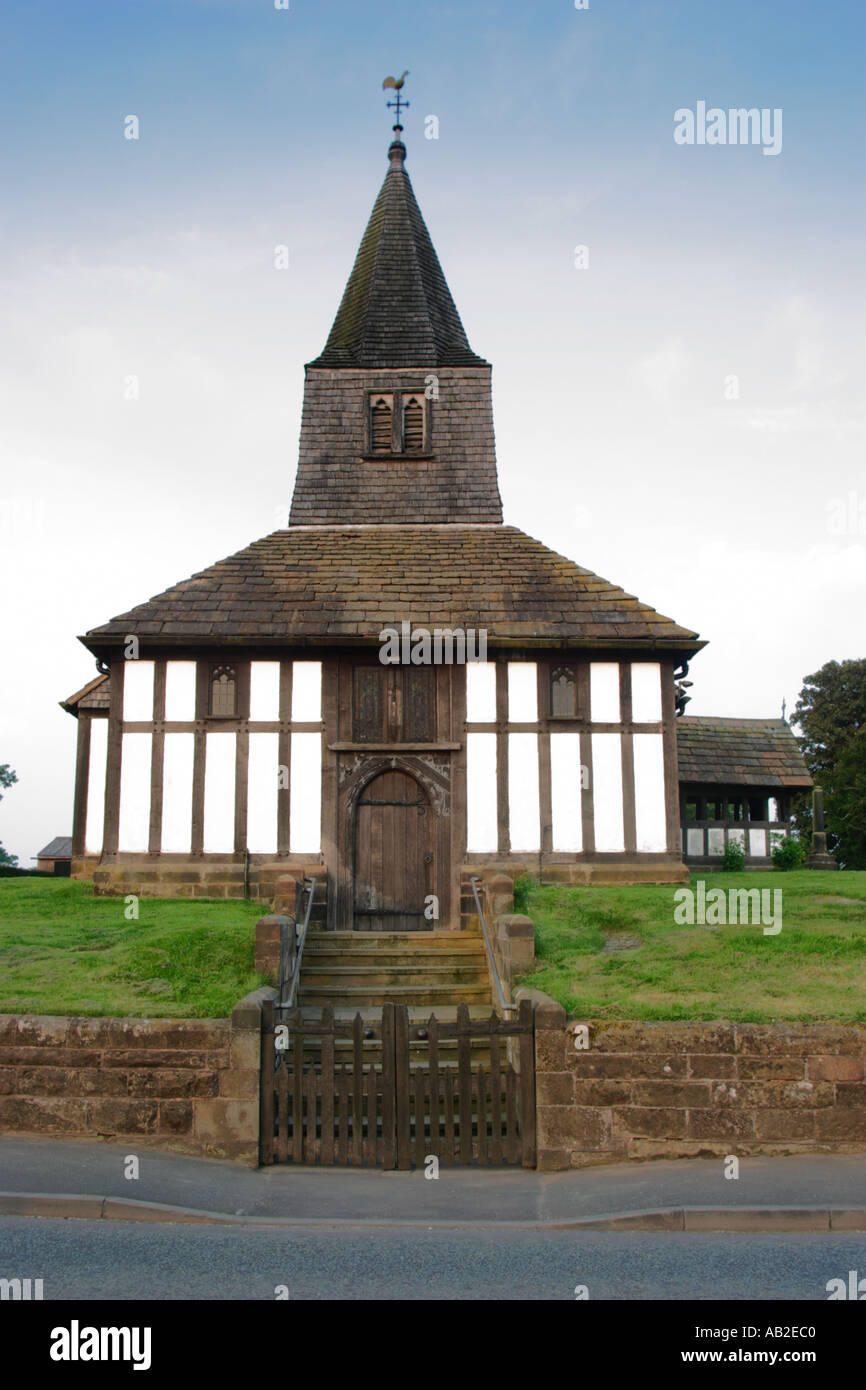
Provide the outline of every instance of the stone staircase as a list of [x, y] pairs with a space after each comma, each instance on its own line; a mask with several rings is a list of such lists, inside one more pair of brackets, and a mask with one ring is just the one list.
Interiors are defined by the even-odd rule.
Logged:
[[309, 931], [302, 964], [299, 992], [300, 1006], [330, 1003], [338, 1010], [380, 1008], [386, 1003], [404, 1003], [414, 1011], [428, 1014], [438, 1008], [458, 1005], [487, 1006], [481, 1011], [489, 1014], [492, 1002], [485, 950], [481, 933], [464, 932], [370, 933]]
[[[307, 936], [301, 970], [298, 1002], [306, 1018], [316, 1018], [325, 1004], [332, 1004], [337, 1019], [352, 1019], [360, 1012], [364, 1027], [364, 1062], [378, 1063], [381, 1052], [380, 1027], [382, 1007], [387, 1003], [400, 1003], [408, 1006], [410, 1053], [426, 1054], [427, 1027], [431, 1013], [442, 1023], [454, 1022], [459, 1004], [466, 1004], [471, 1020], [489, 1019], [493, 1006], [485, 949], [480, 931], [442, 932], [394, 933], [330, 932], [310, 929]], [[442, 1039], [440, 1046], [440, 1063], [445, 1066], [456, 1065], [456, 1041]], [[472, 1039], [471, 1050], [473, 1062], [489, 1062], [489, 1039]], [[339, 1039], [336, 1045], [337, 1058], [349, 1059], [351, 1040]]]

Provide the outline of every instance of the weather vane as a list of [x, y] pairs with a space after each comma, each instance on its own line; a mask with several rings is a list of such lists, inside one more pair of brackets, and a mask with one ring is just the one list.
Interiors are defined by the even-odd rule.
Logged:
[[385, 103], [387, 107], [396, 109], [396, 122], [393, 128], [399, 135], [403, 128], [401, 121], [401, 109], [409, 107], [410, 103], [401, 97], [401, 92], [406, 78], [409, 74], [407, 69], [399, 79], [392, 76], [386, 77], [383, 82], [383, 90], [390, 88], [394, 89], [396, 93], [396, 100]]

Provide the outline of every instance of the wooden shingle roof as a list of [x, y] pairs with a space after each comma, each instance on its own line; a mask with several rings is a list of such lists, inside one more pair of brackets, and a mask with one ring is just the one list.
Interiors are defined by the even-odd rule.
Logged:
[[105, 673], [97, 676], [83, 687], [65, 700], [60, 702], [62, 708], [77, 717], [79, 710], [84, 709], [92, 710], [101, 709], [108, 710], [110, 702], [109, 674]]
[[709, 783], [773, 788], [810, 787], [812, 780], [790, 727], [782, 719], [768, 720], [682, 716], [677, 721], [677, 742], [680, 783]]
[[390, 166], [377, 198], [325, 348], [313, 365], [326, 367], [411, 368], [486, 364], [472, 351], [404, 167], [405, 147], [397, 140], [389, 147]]
[[383, 626], [406, 620], [417, 626], [486, 629], [488, 641], [532, 645], [581, 644], [611, 648], [631, 645], [692, 653], [704, 645], [691, 630], [679, 626], [608, 581], [575, 564], [514, 527], [498, 525], [296, 527], [275, 532], [97, 628], [81, 639], [97, 656], [117, 646], [128, 633], [170, 644], [229, 642], [253, 644], [376, 642]]

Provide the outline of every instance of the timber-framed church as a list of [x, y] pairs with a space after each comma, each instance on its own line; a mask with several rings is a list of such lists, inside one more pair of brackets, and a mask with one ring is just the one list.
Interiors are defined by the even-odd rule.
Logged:
[[[753, 817], [747, 849], [755, 863], [767, 863], [772, 834], [785, 833], [785, 809], [768, 810], [768, 797], [809, 782], [787, 726], [751, 731], [786, 757], [758, 759], [739, 788], [735, 755], [723, 780], [701, 764], [700, 720], [689, 720], [690, 811], [679, 792], [677, 717], [687, 697], [679, 684], [703, 643], [698, 635], [503, 521], [495, 458], [490, 364], [471, 349], [405, 170], [406, 150], [397, 125], [385, 175], [324, 351], [307, 365], [297, 475], [288, 525], [82, 636], [100, 674], [62, 705], [79, 720], [71, 867], [101, 892], [273, 898], [278, 880], [312, 875], [318, 882], [316, 917], [331, 930], [459, 928], [469, 878], [522, 869], [576, 882], [685, 881], [684, 841], [699, 859], [715, 852], [710, 832]], [[409, 660], [382, 661], [383, 631], [441, 634], [452, 658], [461, 633], [484, 634], [484, 660], [418, 661], [424, 644], [409, 644]], [[689, 814], [704, 834], [689, 839]]]

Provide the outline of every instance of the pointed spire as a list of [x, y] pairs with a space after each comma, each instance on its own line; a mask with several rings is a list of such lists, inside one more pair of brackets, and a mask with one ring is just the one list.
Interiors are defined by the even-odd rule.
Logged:
[[400, 138], [402, 127], [394, 126], [396, 137], [389, 147], [389, 168], [375, 203], [326, 346], [311, 366], [385, 368], [487, 365], [471, 349], [404, 166], [407, 149]]

